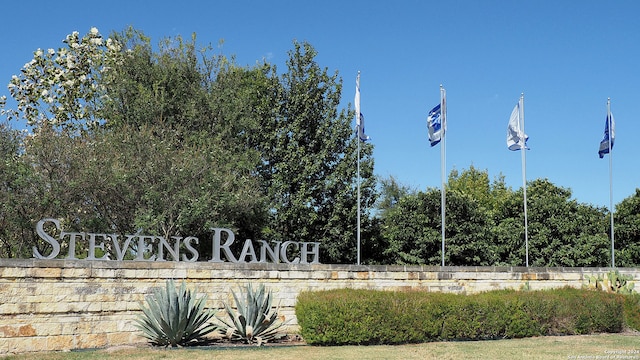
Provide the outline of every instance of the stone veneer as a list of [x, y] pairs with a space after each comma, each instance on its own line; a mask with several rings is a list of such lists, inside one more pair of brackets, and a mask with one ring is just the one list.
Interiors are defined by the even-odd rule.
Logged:
[[[185, 280], [189, 288], [208, 296], [208, 307], [221, 311], [223, 302], [232, 302], [231, 290], [237, 291], [244, 285], [262, 283], [273, 292], [275, 300], [280, 303], [280, 312], [289, 322], [287, 332], [294, 332], [298, 329], [294, 309], [297, 296], [301, 291], [343, 288], [357, 288], [391, 290], [418, 290], [438, 292], [472, 293], [500, 289], [519, 289], [526, 285], [532, 290], [562, 287], [581, 287], [586, 281], [586, 275], [605, 275], [610, 268], [554, 268], [399, 266], [254, 264], [117, 261], [41, 260], [31, 259], [0, 259], [0, 354], [94, 348], [146, 342], [133, 324], [141, 303], [154, 287], [164, 286], [166, 279]], [[618, 269], [623, 274], [632, 275], [636, 284], [640, 278], [640, 268]]]

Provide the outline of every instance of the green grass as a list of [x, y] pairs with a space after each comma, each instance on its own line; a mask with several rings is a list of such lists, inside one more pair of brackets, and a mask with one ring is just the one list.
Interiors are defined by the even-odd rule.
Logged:
[[226, 360], [251, 360], [264, 358], [281, 360], [298, 359], [310, 360], [341, 359], [442, 359], [533, 359], [548, 360], [546, 359], [611, 358], [640, 359], [640, 333], [627, 333], [574, 336], [555, 336], [502, 340], [451, 342], [438, 342], [404, 345], [319, 347], [304, 345], [253, 347], [218, 346], [172, 350], [146, 347], [135, 347], [80, 351], [15, 355], [2, 358], [4, 360], [109, 360], [115, 359], [138, 360], [164, 359], [179, 360], [203, 360], [207, 359]]

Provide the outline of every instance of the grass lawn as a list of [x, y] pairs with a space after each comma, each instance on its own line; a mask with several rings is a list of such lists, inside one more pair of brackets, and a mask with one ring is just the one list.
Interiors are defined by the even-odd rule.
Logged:
[[175, 350], [146, 347], [128, 347], [94, 350], [14, 355], [2, 358], [4, 360], [100, 360], [115, 359], [138, 360], [164, 359], [187, 360], [202, 360], [206, 359], [227, 360], [271, 359], [278, 360], [302, 359], [306, 360], [347, 359], [507, 359], [636, 359], [640, 360], [640, 333], [626, 333], [624, 334], [607, 334], [576, 336], [554, 336], [518, 339], [485, 341], [439, 342], [390, 346], [350, 346], [320, 347], [304, 345], [290, 345], [258, 347], [232, 346], [221, 345], [202, 348], [179, 349]]

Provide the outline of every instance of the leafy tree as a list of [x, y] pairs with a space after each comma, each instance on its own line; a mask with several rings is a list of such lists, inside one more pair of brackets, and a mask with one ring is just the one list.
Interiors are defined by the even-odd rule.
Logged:
[[[23, 161], [35, 174], [29, 189], [38, 201], [27, 218], [57, 217], [65, 228], [126, 233], [143, 229], [165, 235], [203, 234], [212, 224], [230, 227], [246, 237], [264, 237], [277, 240], [323, 241], [325, 262], [353, 262], [355, 258], [356, 185], [355, 181], [356, 141], [350, 126], [351, 115], [346, 110], [338, 111], [342, 86], [335, 73], [332, 77], [314, 61], [316, 53], [311, 45], [295, 43], [288, 64], [288, 71], [278, 78], [274, 67], [266, 63], [250, 68], [240, 68], [223, 56], [208, 56], [209, 46], [198, 50], [195, 40], [166, 39], [155, 52], [144, 34], [131, 28], [104, 41], [96, 28], [83, 37], [73, 32], [65, 41], [67, 46], [57, 50], [37, 51], [20, 76], [12, 78], [11, 93], [18, 103], [18, 109], [5, 109], [6, 99], [1, 99], [2, 113], [12, 120], [25, 119], [35, 132], [25, 142]], [[375, 199], [371, 144], [362, 144], [362, 203], [366, 213]], [[363, 228], [368, 229], [369, 216], [363, 216]]]
[[[537, 179], [528, 184], [528, 199], [530, 265], [537, 266], [602, 266], [606, 264], [606, 237], [603, 233], [603, 221], [604, 215], [601, 210], [578, 204], [575, 200], [571, 199], [571, 190], [556, 186], [545, 179]], [[585, 255], [579, 250], [591, 252]]]
[[467, 169], [460, 171], [453, 169], [448, 178], [447, 189], [465, 194], [471, 197], [481, 207], [488, 211], [491, 217], [495, 217], [501, 210], [505, 202], [508, 201], [513, 192], [506, 184], [502, 173], [491, 182], [489, 178], [489, 174], [487, 170], [479, 170], [472, 165]]
[[445, 263], [451, 265], [474, 265], [483, 266], [492, 265], [498, 261], [497, 247], [492, 238], [490, 230], [493, 223], [486, 210], [480, 206], [476, 200], [467, 195], [452, 191], [447, 193], [446, 215], [445, 244]]
[[159, 43], [158, 50], [154, 51], [150, 39], [140, 31], [130, 27], [122, 32], [113, 34], [114, 41], [122, 45], [121, 55], [123, 59], [118, 67], [109, 72], [106, 100], [103, 104], [103, 111], [108, 120], [107, 125], [111, 127], [128, 126], [135, 128], [151, 125], [160, 125], [180, 137], [188, 133], [206, 130], [212, 133], [219, 129], [210, 129], [214, 119], [209, 103], [209, 90], [212, 85], [212, 74], [215, 66], [222, 56], [208, 56], [209, 46], [198, 50], [195, 33], [188, 42], [181, 37], [165, 38]]
[[497, 208], [494, 217], [495, 224], [493, 230], [493, 236], [498, 247], [499, 257], [498, 265], [524, 266], [526, 261], [525, 226], [524, 227], [523, 195], [522, 190], [514, 192], [511, 190]]
[[[525, 254], [523, 200], [522, 189], [515, 192], [506, 187], [502, 176], [490, 183], [487, 171], [479, 171], [473, 167], [460, 172], [452, 171], [447, 189], [447, 208], [445, 256], [447, 265], [505, 265], [524, 266]], [[530, 264], [534, 266], [606, 266], [608, 258], [604, 209], [583, 204], [571, 199], [571, 191], [554, 185], [547, 180], [534, 180], [528, 186], [529, 234], [529, 252]], [[440, 237], [440, 221], [439, 190], [432, 189], [427, 192], [427, 196], [411, 194], [401, 196], [394, 207], [381, 210], [384, 239], [389, 245], [385, 253], [393, 263], [440, 263], [436, 259], [437, 244]]]
[[469, 168], [460, 172], [454, 168], [449, 175], [447, 184], [447, 188], [467, 195], [474, 199], [478, 204], [488, 209], [492, 208], [493, 198], [491, 192], [491, 184], [487, 170], [482, 171], [471, 165]]
[[425, 192], [419, 192], [401, 197], [393, 208], [389, 209], [385, 214], [382, 225], [383, 235], [389, 245], [384, 254], [388, 259], [388, 264], [425, 264], [436, 265], [441, 263], [440, 200], [440, 191], [436, 189], [430, 189]]
[[365, 264], [386, 264], [390, 263], [387, 255], [385, 255], [389, 246], [389, 240], [385, 235], [384, 227], [385, 221], [391, 212], [403, 198], [417, 193], [417, 190], [411, 188], [399, 183], [392, 175], [391, 177], [378, 179], [378, 198], [368, 226], [362, 229], [362, 233], [367, 235], [361, 236], [365, 239], [361, 247], [363, 251], [362, 256]]
[[20, 75], [14, 75], [8, 86], [11, 95], [17, 102], [17, 109], [2, 109], [9, 120], [23, 120], [36, 131], [49, 126], [75, 135], [80, 131], [90, 131], [100, 124], [103, 118], [100, 112], [102, 101], [105, 91], [110, 85], [106, 79], [110, 71], [118, 66], [123, 60], [120, 43], [111, 39], [104, 40], [97, 28], [91, 28], [90, 32], [82, 37], [75, 31], [64, 39], [65, 46], [55, 50], [50, 48], [45, 51], [37, 49], [32, 60], [25, 64]]
[[[32, 195], [28, 220], [35, 221], [47, 216], [61, 219], [64, 229], [129, 233], [141, 229], [160, 235], [198, 235], [206, 239], [210, 226], [226, 226], [249, 235], [259, 233], [266, 216], [264, 199], [252, 170], [251, 156], [226, 149], [225, 145], [200, 127], [212, 118], [208, 102], [207, 84], [200, 68], [194, 65], [194, 44], [178, 41], [177, 48], [159, 53], [157, 60], [145, 51], [144, 42], [135, 40], [128, 42], [138, 44], [132, 49], [123, 48], [117, 40], [109, 40], [103, 49], [93, 28], [87, 39], [78, 40], [76, 32], [67, 38], [71, 53], [64, 62], [51, 51], [45, 56], [37, 52], [19, 89], [15, 86], [12, 93], [19, 105], [17, 110], [4, 110], [10, 119], [26, 118], [36, 131], [26, 139], [22, 160], [35, 172], [28, 190]], [[63, 95], [49, 99], [23, 84], [45, 84]], [[78, 78], [86, 77], [81, 86], [70, 88], [60, 85], [57, 77], [59, 73], [68, 74], [70, 83], [79, 84]], [[76, 104], [64, 118], [56, 110], [69, 104]], [[124, 59], [117, 63], [107, 61], [111, 57]], [[146, 68], [145, 76], [133, 77]], [[145, 59], [154, 61], [142, 67]], [[104, 64], [112, 64], [114, 68], [105, 69]], [[32, 242], [37, 240], [29, 230]], [[91, 55], [81, 56], [80, 50]], [[23, 229], [33, 229], [33, 223]], [[106, 123], [107, 127], [95, 126]], [[150, 108], [141, 107], [150, 103]]]
[[[384, 219], [383, 230], [389, 245], [384, 254], [390, 258], [392, 263], [409, 264], [424, 264], [437, 265], [441, 264], [442, 249], [440, 201], [440, 189], [429, 189], [426, 193], [420, 192], [402, 197], [395, 207], [390, 210]], [[456, 191], [447, 191], [445, 241], [445, 265], [491, 265], [498, 261], [498, 253], [490, 235], [489, 219], [485, 211], [469, 196]]]
[[0, 258], [22, 257], [31, 255], [31, 248], [34, 244], [31, 237], [30, 224], [33, 197], [32, 186], [34, 173], [31, 168], [21, 158], [21, 144], [24, 139], [23, 133], [12, 129], [7, 123], [0, 123]]
[[398, 182], [392, 175], [391, 177], [379, 179], [379, 185], [380, 189], [379, 194], [378, 201], [376, 205], [378, 213], [376, 214], [383, 218], [384, 218], [386, 212], [395, 207], [402, 197], [412, 194], [414, 194], [418, 191]]
[[[621, 203], [617, 204], [614, 219], [614, 225], [615, 235], [614, 239], [615, 257], [615, 266], [635, 267], [640, 266], [640, 189], [636, 189], [634, 194], [624, 199]], [[608, 220], [608, 233], [610, 233], [610, 223]]]
[[[198, 141], [180, 141], [175, 138], [157, 138], [158, 128], [144, 127], [133, 131], [120, 130], [105, 133], [103, 143], [95, 149], [95, 155], [110, 154], [110, 159], [102, 158], [99, 168], [87, 166], [86, 178], [93, 176], [88, 185], [100, 187], [91, 194], [105, 196], [95, 200], [102, 218], [110, 219], [109, 223], [124, 222], [131, 232], [131, 227], [142, 228], [147, 232], [168, 236], [173, 235], [187, 236], [194, 235], [207, 239], [210, 227], [228, 227], [236, 232], [240, 230], [258, 232], [264, 220], [264, 199], [260, 194], [256, 179], [245, 169], [240, 168], [233, 162], [227, 161], [235, 156], [203, 138]], [[109, 200], [115, 198], [121, 200], [114, 204]], [[124, 204], [126, 209], [118, 208]], [[209, 245], [205, 242], [199, 246]]]
[[279, 125], [277, 120], [282, 104], [282, 88], [274, 66], [264, 63], [252, 68], [239, 67], [227, 61], [220, 61], [216, 71], [215, 80], [211, 85], [209, 102], [214, 121], [208, 126], [204, 126], [210, 135], [220, 138], [231, 151], [245, 156], [245, 161], [250, 163], [247, 167], [252, 167], [256, 175], [260, 180], [260, 186], [263, 193], [268, 194], [272, 177], [273, 163], [278, 160], [273, 160], [273, 140]]
[[[513, 192], [506, 184], [502, 175], [490, 182], [488, 170], [479, 170], [472, 165], [463, 171], [452, 170], [449, 176], [447, 186], [448, 192], [457, 192], [462, 195], [468, 197], [468, 202], [475, 204], [466, 211], [473, 211], [466, 216], [472, 216], [475, 220], [466, 224], [468, 225], [476, 223], [476, 229], [460, 230], [460, 235], [470, 230], [478, 233], [466, 240], [464, 244], [474, 244], [476, 250], [488, 252], [481, 261], [476, 258], [473, 263], [481, 262], [486, 265], [496, 265], [502, 263], [502, 254], [512, 256], [511, 252], [503, 252], [500, 237], [502, 232], [497, 225], [500, 224], [502, 210], [505, 204], [511, 200]], [[451, 226], [458, 226], [453, 218]], [[457, 214], [454, 209], [453, 215]]]
[[[322, 262], [355, 262], [355, 236], [357, 200], [356, 183], [356, 140], [350, 125], [352, 117], [345, 110], [338, 112], [342, 86], [336, 74], [330, 75], [315, 62], [316, 51], [310, 44], [294, 42], [294, 49], [289, 54], [288, 71], [281, 76], [282, 104], [276, 117], [271, 124], [267, 145], [272, 150], [262, 154], [266, 172], [265, 180], [271, 205], [272, 218], [265, 234], [267, 238], [279, 240], [321, 241], [323, 247]], [[364, 208], [370, 207], [374, 201], [371, 150], [371, 145], [364, 143], [361, 149], [361, 174], [363, 181], [361, 188]]]
[[572, 261], [564, 263], [563, 266], [589, 267], [606, 267], [610, 262], [610, 245], [606, 231], [607, 227], [603, 224], [607, 218], [605, 208], [597, 207], [588, 204], [578, 203], [573, 216], [573, 220], [577, 229], [579, 229], [577, 236], [571, 238], [575, 243], [571, 253]]

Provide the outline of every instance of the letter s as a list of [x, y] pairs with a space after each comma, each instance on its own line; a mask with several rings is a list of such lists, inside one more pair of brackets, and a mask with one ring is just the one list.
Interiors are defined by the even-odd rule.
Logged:
[[52, 259], [59, 255], [60, 249], [60, 245], [56, 239], [46, 233], [43, 226], [45, 222], [53, 222], [58, 230], [61, 230], [60, 222], [56, 219], [47, 218], [40, 220], [37, 224], [36, 230], [39, 237], [49, 243], [52, 247], [52, 251], [50, 255], [46, 257], [40, 254], [36, 246], [33, 246], [33, 256], [38, 259]]

